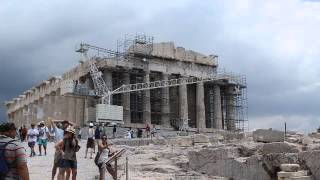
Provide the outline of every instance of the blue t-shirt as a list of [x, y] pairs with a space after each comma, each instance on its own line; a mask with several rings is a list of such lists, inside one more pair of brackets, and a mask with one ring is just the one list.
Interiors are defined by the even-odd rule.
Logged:
[[55, 141], [58, 142], [63, 139], [64, 133], [65, 132], [61, 129], [56, 127], [54, 128], [55, 130]]

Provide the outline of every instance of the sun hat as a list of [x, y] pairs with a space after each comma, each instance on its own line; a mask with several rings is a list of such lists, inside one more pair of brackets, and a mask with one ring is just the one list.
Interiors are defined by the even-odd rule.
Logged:
[[76, 134], [75, 130], [73, 126], [68, 126], [65, 131], [68, 132], [73, 133], [71, 134]]

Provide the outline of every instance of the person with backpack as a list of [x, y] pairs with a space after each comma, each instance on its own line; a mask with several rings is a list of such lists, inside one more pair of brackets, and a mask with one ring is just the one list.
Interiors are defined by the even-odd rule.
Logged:
[[54, 146], [61, 154], [61, 158], [59, 168], [58, 180], [69, 180], [70, 176], [71, 173], [72, 175], [72, 180], [76, 180], [77, 172], [77, 159], [76, 154], [79, 150], [80, 149], [79, 142], [76, 137], [76, 133], [74, 127], [70, 126], [64, 131], [64, 135], [63, 140], [62, 140]]
[[45, 126], [43, 121], [41, 121], [39, 125], [38, 131], [39, 131], [38, 141], [39, 151], [39, 156], [42, 156], [42, 145], [44, 150], [44, 155], [47, 155], [47, 146], [49, 134], [49, 131], [47, 127]]
[[14, 139], [16, 135], [16, 128], [14, 123], [2, 123], [4, 124], [0, 124], [0, 180], [14, 179], [29, 180], [29, 174], [26, 157], [26, 153], [25, 149], [21, 143]]
[[27, 136], [28, 142], [28, 146], [29, 146], [31, 150], [30, 153], [30, 157], [35, 156], [36, 154], [34, 150], [34, 147], [37, 141], [37, 137], [39, 134], [38, 130], [35, 128], [35, 124], [31, 124], [31, 129], [28, 130]]

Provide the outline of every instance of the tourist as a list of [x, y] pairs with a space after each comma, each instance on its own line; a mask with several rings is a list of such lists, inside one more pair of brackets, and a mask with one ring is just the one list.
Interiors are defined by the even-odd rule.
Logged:
[[114, 125], [113, 128], [113, 138], [117, 137], [116, 136], [116, 134], [117, 128], [116, 130], [116, 125]]
[[98, 145], [100, 138], [101, 140], [101, 132], [102, 128], [100, 124], [95, 128], [95, 140]]
[[87, 135], [88, 139], [87, 141], [85, 154], [85, 158], [87, 158], [88, 149], [91, 149], [90, 154], [90, 159], [94, 158], [93, 157], [92, 155], [93, 151], [95, 154], [95, 143], [94, 141], [95, 131], [93, 127], [94, 126], [93, 123], [90, 123], [89, 126], [89, 130], [88, 128]]
[[35, 124], [32, 123], [31, 125], [31, 129], [28, 130], [27, 136], [28, 142], [28, 146], [29, 146], [31, 151], [30, 152], [30, 157], [35, 156], [36, 154], [34, 150], [34, 147], [37, 141], [37, 137], [39, 134], [38, 130], [35, 128]]
[[55, 147], [61, 154], [61, 158], [59, 168], [58, 180], [69, 180], [70, 176], [71, 173], [72, 175], [72, 180], [76, 180], [77, 172], [77, 163], [76, 152], [78, 152], [80, 148], [79, 143], [76, 137], [76, 133], [74, 127], [70, 126], [65, 130], [63, 140], [56, 144]]
[[102, 127], [103, 125], [102, 129], [101, 136], [107, 136], [108, 128], [107, 129], [107, 124], [103, 124]]
[[147, 139], [150, 135], [150, 127], [148, 123], [147, 122], [145, 129], [147, 137]]
[[23, 125], [22, 134], [22, 138], [24, 142], [26, 139], [26, 135], [27, 137], [28, 130], [25, 125]]
[[49, 129], [49, 138], [48, 136], [49, 142], [54, 142], [55, 136], [55, 131], [53, 127], [52, 128], [52, 124], [51, 127]]
[[29, 180], [29, 175], [26, 157], [25, 150], [25, 149], [22, 144], [15, 140], [16, 134], [16, 128], [14, 123], [4, 123], [0, 125], [0, 179], [9, 180], [19, 179], [20, 180]]
[[141, 138], [143, 133], [143, 130], [141, 128], [137, 128], [137, 138]]
[[39, 156], [42, 156], [42, 145], [44, 150], [44, 155], [47, 155], [47, 147], [49, 132], [48, 128], [45, 126], [43, 121], [41, 121], [39, 125], [38, 131], [39, 131], [38, 139], [39, 151]]
[[102, 136], [101, 141], [98, 145], [99, 157], [97, 164], [99, 168], [100, 177], [99, 180], [105, 180], [105, 175], [106, 169], [112, 175], [113, 179], [116, 179], [116, 174], [114, 170], [112, 168], [111, 164], [107, 163], [108, 157], [113, 155], [116, 152], [112, 152], [111, 154], [110, 144], [108, 144], [107, 140], [107, 136]]
[[151, 140], [153, 136], [154, 137], [155, 137], [157, 130], [154, 124], [153, 127], [151, 131]]
[[[49, 122], [50, 122], [51, 126], [54, 130], [54, 134], [55, 134], [54, 140], [56, 143], [56, 145], [61, 141], [63, 140], [64, 132], [64, 130], [71, 124], [67, 121], [55, 120], [53, 120], [50, 118], [48, 118]], [[54, 156], [54, 162], [52, 170], [52, 180], [54, 180], [54, 178], [56, 174], [57, 170], [60, 165], [60, 161], [62, 157], [62, 155], [60, 151], [56, 150]], [[57, 122], [57, 124], [54, 123]]]
[[22, 133], [22, 131], [23, 127], [21, 126], [18, 131], [19, 138], [21, 142], [23, 142]]
[[129, 127], [129, 128], [125, 137], [125, 138], [132, 139], [133, 137], [133, 133], [134, 133], [131, 127]]

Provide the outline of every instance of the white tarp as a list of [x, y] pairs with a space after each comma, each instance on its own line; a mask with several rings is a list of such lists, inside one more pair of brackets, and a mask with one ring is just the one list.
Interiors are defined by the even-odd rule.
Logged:
[[103, 122], [118, 123], [123, 124], [123, 108], [124, 107], [120, 106], [105, 104], [97, 104], [96, 107], [96, 121], [99, 122]]

